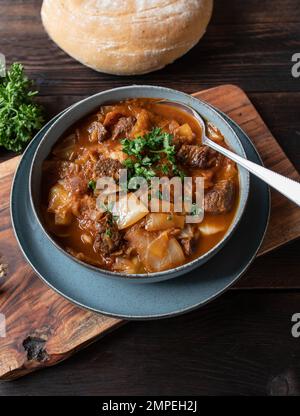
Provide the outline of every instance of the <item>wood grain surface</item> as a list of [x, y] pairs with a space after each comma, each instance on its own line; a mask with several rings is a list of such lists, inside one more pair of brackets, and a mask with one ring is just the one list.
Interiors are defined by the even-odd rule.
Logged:
[[[0, 212], [5, 225], [0, 228], [0, 252], [2, 263], [7, 264], [7, 276], [2, 288], [2, 294], [0, 298], [0, 311], [6, 316], [7, 328], [7, 337], [0, 339], [0, 379], [14, 379], [40, 368], [53, 365], [67, 358], [72, 354], [120, 325], [123, 321], [84, 311], [65, 300], [43, 284], [26, 263], [18, 247], [11, 228], [9, 213], [9, 196], [13, 174], [19, 161], [19, 157], [0, 163], [0, 183], [1, 195]], [[227, 85], [199, 92], [194, 95], [212, 104], [227, 114], [243, 128], [258, 148], [267, 167], [298, 180], [298, 174], [277, 143], [244, 92], [238, 87]], [[274, 192], [272, 199], [271, 218], [267, 234], [259, 254], [263, 254], [300, 236], [300, 210], [279, 194]]]
[[[0, 383], [0, 395], [72, 394], [76, 395], [131, 394], [201, 394], [300, 395], [299, 340], [291, 337], [291, 315], [300, 311], [299, 284], [299, 259], [300, 241], [298, 240], [257, 259], [234, 289], [206, 307], [187, 315], [169, 320], [141, 323], [130, 323], [61, 364], [11, 383]], [[34, 79], [40, 92], [39, 100], [44, 106], [47, 119], [81, 98], [106, 89], [129, 84], [149, 84], [166, 86], [190, 93], [198, 90], [225, 84], [235, 84], [243, 88], [295, 167], [300, 171], [300, 79], [291, 77], [292, 55], [300, 52], [300, 13], [299, 0], [215, 0], [213, 17], [205, 36], [198, 45], [182, 58], [163, 70], [139, 77], [118, 77], [97, 73], [81, 65], [66, 55], [49, 40], [42, 27], [39, 15], [41, 0], [0, 0], [0, 52], [5, 54], [8, 62], [22, 61], [30, 78]], [[0, 229], [9, 228], [5, 204], [0, 192]], [[13, 154], [0, 149], [0, 160], [10, 159]], [[29, 301], [28, 307], [37, 307], [38, 300]], [[18, 290], [18, 286], [11, 283], [10, 290]], [[25, 267], [24, 277], [29, 271]]]

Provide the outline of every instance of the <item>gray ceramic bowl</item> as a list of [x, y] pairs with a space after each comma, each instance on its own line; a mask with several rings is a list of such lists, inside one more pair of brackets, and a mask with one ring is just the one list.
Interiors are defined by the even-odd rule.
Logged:
[[33, 158], [30, 172], [29, 189], [32, 207], [38, 222], [45, 233], [53, 244], [66, 255], [82, 265], [82, 267], [92, 269], [97, 273], [110, 278], [117, 278], [139, 283], [146, 283], [162, 281], [182, 275], [200, 266], [206, 262], [221, 249], [233, 233], [243, 214], [247, 202], [249, 190], [249, 173], [244, 169], [239, 167], [240, 197], [238, 206], [234, 220], [222, 240], [208, 252], [194, 260], [181, 266], [165, 271], [146, 274], [125, 274], [117, 272], [113, 272], [98, 268], [85, 263], [71, 256], [58, 245], [44, 227], [39, 206], [40, 197], [42, 165], [44, 161], [50, 153], [53, 146], [69, 127], [95, 110], [100, 106], [109, 103], [137, 97], [152, 98], [162, 98], [181, 102], [190, 106], [200, 113], [204, 119], [212, 122], [223, 134], [227, 143], [231, 149], [241, 156], [246, 157], [243, 147], [237, 135], [226, 121], [210, 106], [206, 103], [181, 92], [167, 88], [152, 86], [135, 86], [122, 87], [98, 93], [79, 102], [68, 109], [57, 119], [43, 137], [38, 146]]

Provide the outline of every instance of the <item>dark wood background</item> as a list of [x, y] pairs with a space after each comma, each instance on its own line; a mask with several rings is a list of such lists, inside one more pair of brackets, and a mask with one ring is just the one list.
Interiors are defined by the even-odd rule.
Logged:
[[[214, 302], [202, 309], [177, 318], [158, 321], [130, 323], [60, 365], [9, 383], [0, 382], [0, 395], [60, 395], [147, 394], [300, 395], [300, 339], [291, 336], [291, 316], [300, 311], [300, 277], [299, 258], [300, 240], [256, 260], [236, 288], [231, 290]], [[39, 100], [45, 107], [48, 118], [83, 97], [108, 88], [135, 83], [153, 84], [172, 87], [190, 93], [202, 89], [227, 83], [237, 84], [245, 90], [296, 168], [300, 171], [300, 78], [296, 79], [291, 76], [292, 55], [300, 50], [300, 0], [216, 0], [213, 18], [204, 39], [185, 56], [163, 70], [147, 75], [135, 77], [119, 77], [97, 73], [84, 67], [67, 56], [48, 39], [42, 28], [39, 15], [41, 0], [0, 0], [0, 52], [5, 54], [9, 62], [18, 61], [24, 63], [27, 72], [35, 81], [40, 92]], [[13, 156], [0, 148], [0, 161]]]

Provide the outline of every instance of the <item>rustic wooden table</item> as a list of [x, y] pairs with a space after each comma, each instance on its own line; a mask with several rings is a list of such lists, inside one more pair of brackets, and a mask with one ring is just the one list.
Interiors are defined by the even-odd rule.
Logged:
[[[291, 336], [291, 316], [300, 311], [299, 240], [257, 260], [235, 288], [201, 310], [170, 320], [130, 323], [60, 365], [34, 374], [14, 382], [0, 384], [0, 395], [45, 395], [162, 394], [215, 394], [262, 395], [269, 394], [300, 395], [300, 339]], [[40, 102], [45, 106], [48, 118], [83, 97], [108, 88], [135, 83], [153, 84], [172, 87], [190, 93], [202, 89], [227, 83], [237, 84], [245, 90], [296, 168], [300, 171], [300, 78], [293, 78], [291, 73], [293, 53], [300, 52], [300, 0], [231, 0], [215, 0], [214, 16], [205, 37], [192, 51], [169, 67], [149, 75], [125, 78], [96, 73], [82, 66], [67, 56], [48, 39], [42, 28], [39, 15], [41, 0], [0, 0], [0, 52], [5, 54], [9, 62], [16, 61], [23, 62], [28, 73], [36, 82], [40, 91]], [[13, 156], [0, 149], [0, 162]]]

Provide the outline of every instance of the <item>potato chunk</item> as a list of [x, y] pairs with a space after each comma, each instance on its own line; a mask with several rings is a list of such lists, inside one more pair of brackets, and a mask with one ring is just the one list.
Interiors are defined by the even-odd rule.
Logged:
[[180, 138], [186, 142], [188, 143], [192, 143], [194, 139], [195, 135], [192, 130], [188, 123], [186, 123], [182, 125], [174, 130], [174, 134], [176, 138]]

